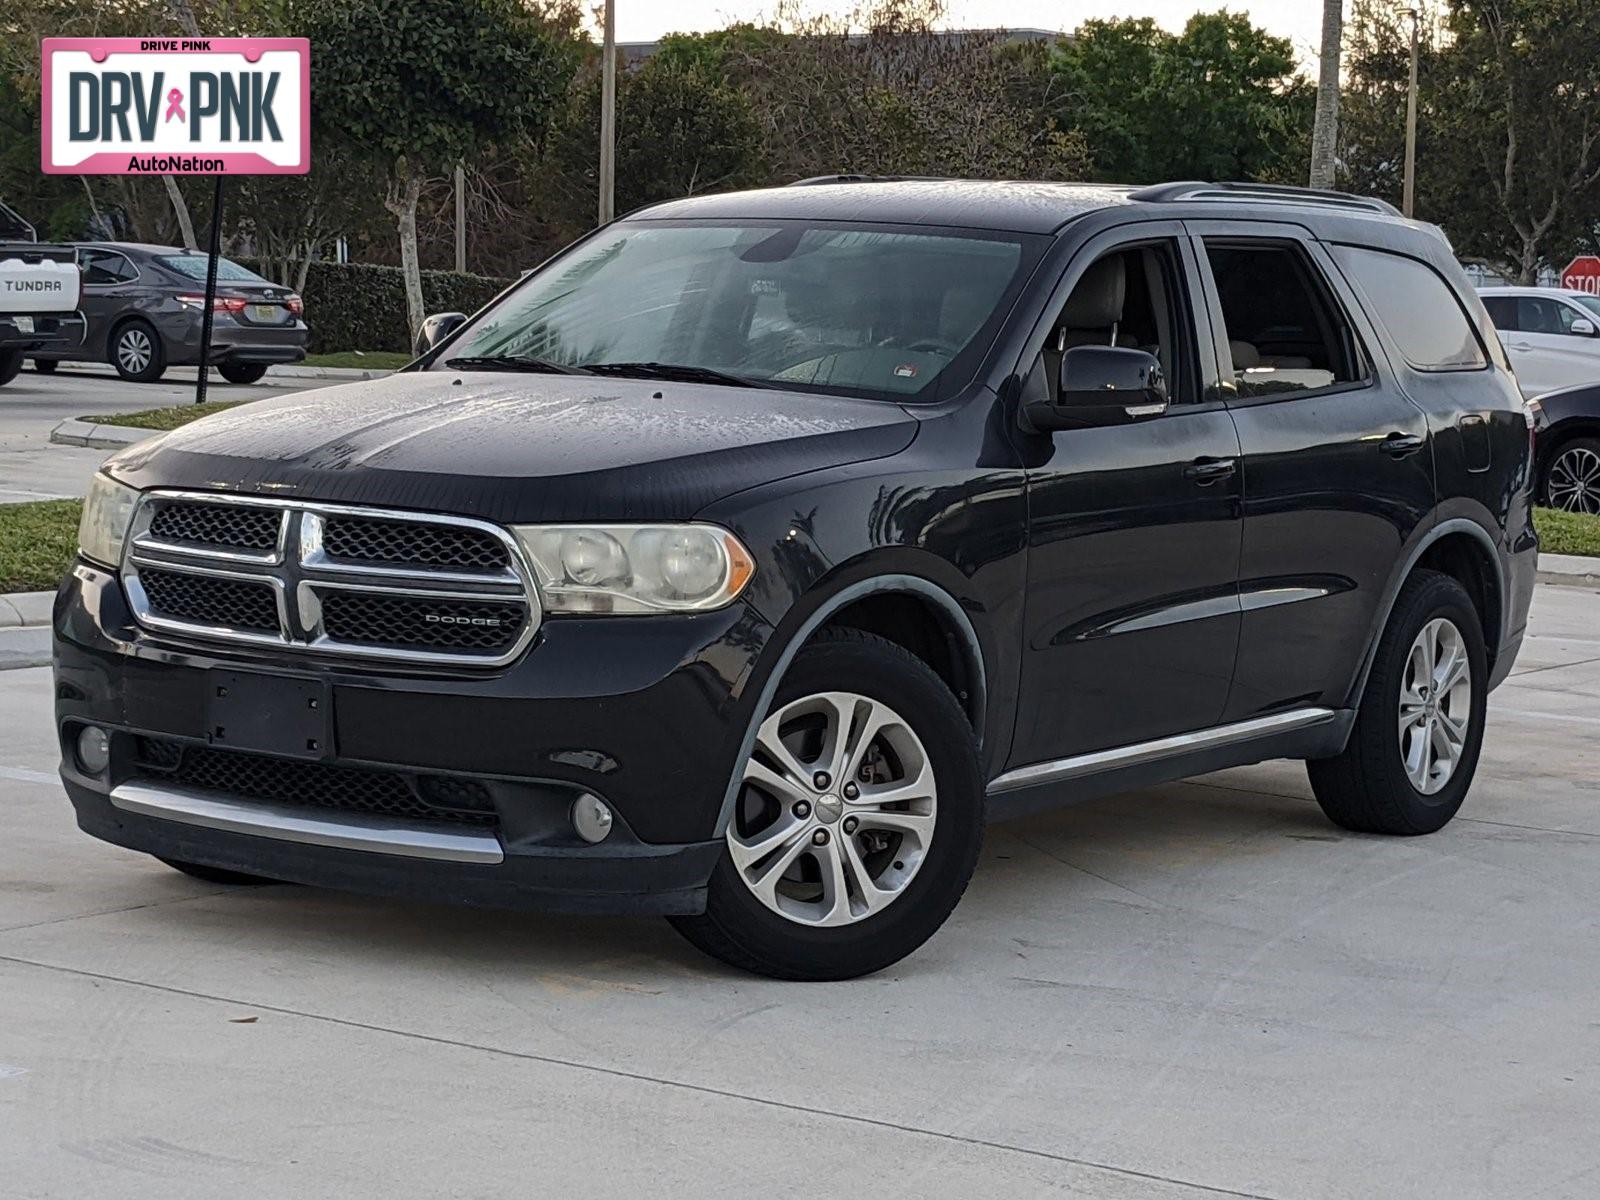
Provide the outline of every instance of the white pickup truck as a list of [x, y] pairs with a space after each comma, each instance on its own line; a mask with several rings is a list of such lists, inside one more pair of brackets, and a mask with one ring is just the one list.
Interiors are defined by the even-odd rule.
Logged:
[[37, 243], [33, 228], [0, 202], [0, 386], [11, 381], [20, 370], [23, 359], [29, 352], [49, 346], [74, 345], [82, 341], [86, 327], [80, 310], [81, 273], [73, 247]]

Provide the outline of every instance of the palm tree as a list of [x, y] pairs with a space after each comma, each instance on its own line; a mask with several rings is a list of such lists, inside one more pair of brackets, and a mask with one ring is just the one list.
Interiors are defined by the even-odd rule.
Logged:
[[1343, 0], [1324, 0], [1320, 71], [1311, 152], [1309, 186], [1328, 189], [1334, 185], [1337, 142], [1343, 14]]

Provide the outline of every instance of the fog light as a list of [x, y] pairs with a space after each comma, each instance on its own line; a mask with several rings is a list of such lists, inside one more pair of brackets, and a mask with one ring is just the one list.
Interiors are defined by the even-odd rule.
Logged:
[[104, 729], [93, 726], [86, 726], [79, 733], [76, 744], [76, 755], [80, 766], [86, 774], [100, 775], [108, 768], [110, 755], [109, 736]]
[[583, 840], [592, 844], [602, 842], [611, 831], [614, 817], [609, 807], [597, 797], [585, 792], [573, 804], [571, 818], [574, 829]]

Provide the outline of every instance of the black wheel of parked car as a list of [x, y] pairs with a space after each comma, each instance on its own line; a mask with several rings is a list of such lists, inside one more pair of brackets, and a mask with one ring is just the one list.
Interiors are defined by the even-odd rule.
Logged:
[[19, 374], [22, 364], [22, 353], [14, 351], [10, 352], [0, 351], [0, 386], [7, 384]]
[[1474, 775], [1482, 743], [1489, 672], [1480, 617], [1470, 596], [1455, 578], [1427, 570], [1417, 572], [1404, 586], [1380, 641], [1350, 741], [1341, 756], [1308, 762], [1308, 774], [1317, 799], [1332, 822], [1356, 832], [1414, 835], [1435, 832], [1449, 822], [1461, 806]]
[[32, 368], [35, 373], [47, 375], [55, 373], [59, 364], [57, 360], [42, 359], [33, 359]]
[[1550, 507], [1573, 512], [1600, 514], [1600, 439], [1576, 438], [1561, 445], [1545, 464], [1540, 484], [1540, 495]]
[[158, 860], [170, 867], [182, 873], [207, 882], [230, 885], [253, 886], [282, 882], [265, 877], [158, 856]]
[[267, 371], [267, 364], [259, 363], [231, 363], [218, 366], [219, 372], [226, 381], [236, 384], [252, 384], [263, 378]]
[[160, 337], [152, 326], [140, 319], [133, 319], [117, 327], [111, 334], [109, 360], [123, 379], [136, 382], [153, 382], [161, 378], [165, 370], [165, 356]]
[[983, 835], [984, 792], [972, 728], [948, 686], [923, 662], [893, 643], [858, 630], [843, 629], [821, 635], [797, 656], [760, 728], [726, 837], [727, 849], [711, 878], [705, 915], [672, 920], [681, 933], [706, 953], [751, 972], [789, 980], [839, 980], [876, 972], [913, 952], [939, 928], [960, 898], [974, 870]]

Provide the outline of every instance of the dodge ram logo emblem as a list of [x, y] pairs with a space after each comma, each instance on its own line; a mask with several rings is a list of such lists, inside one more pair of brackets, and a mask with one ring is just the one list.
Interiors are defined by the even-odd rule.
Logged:
[[489, 617], [472, 617], [433, 613], [429, 613], [424, 616], [424, 622], [457, 626], [500, 627], [504, 623], [501, 618]]

